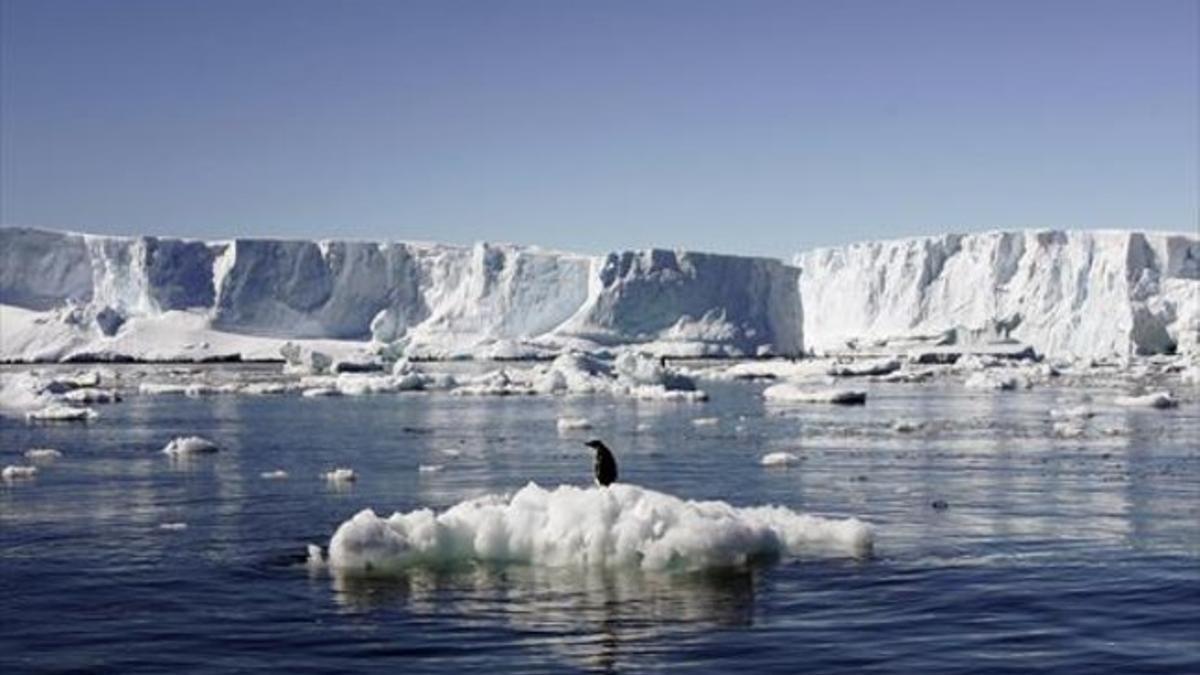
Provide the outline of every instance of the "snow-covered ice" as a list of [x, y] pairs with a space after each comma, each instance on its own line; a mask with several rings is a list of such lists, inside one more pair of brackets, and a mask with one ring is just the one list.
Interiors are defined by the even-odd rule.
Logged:
[[418, 566], [441, 566], [458, 562], [505, 562], [557, 567], [635, 567], [658, 570], [689, 570], [744, 565], [756, 560], [787, 556], [866, 557], [872, 552], [873, 536], [870, 526], [854, 518], [839, 520], [809, 516], [779, 506], [735, 507], [721, 501], [692, 501], [630, 484], [615, 484], [606, 488], [557, 487], [548, 491], [532, 482], [514, 494], [489, 496], [465, 501], [441, 513], [425, 508], [384, 518], [367, 508], [340, 525], [328, 545], [328, 565], [343, 572], [380, 572]]
[[64, 455], [61, 451], [51, 448], [32, 448], [24, 452], [24, 457], [32, 461], [52, 461], [60, 458]]
[[290, 476], [287, 471], [280, 469], [260, 473], [260, 478], [267, 480], [282, 480], [286, 479]]

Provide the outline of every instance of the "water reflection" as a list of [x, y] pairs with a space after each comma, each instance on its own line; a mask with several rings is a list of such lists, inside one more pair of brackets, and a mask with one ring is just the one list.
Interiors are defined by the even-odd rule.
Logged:
[[471, 617], [476, 621], [503, 620], [520, 633], [522, 646], [534, 649], [548, 649], [588, 669], [614, 670], [622, 660], [632, 658], [667, 637], [677, 638], [718, 628], [749, 627], [755, 622], [755, 569], [734, 569], [683, 574], [642, 571], [638, 569], [570, 569], [529, 566], [491, 566], [478, 565], [449, 570], [414, 569], [402, 574], [382, 576], [329, 572], [334, 600], [348, 612], [365, 613], [397, 607], [417, 615]]

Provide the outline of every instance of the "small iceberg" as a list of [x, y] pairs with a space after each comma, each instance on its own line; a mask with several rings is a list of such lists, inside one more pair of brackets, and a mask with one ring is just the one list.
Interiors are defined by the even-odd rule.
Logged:
[[37, 410], [26, 412], [26, 418], [30, 421], [63, 422], [68, 421], [89, 421], [99, 417], [98, 413], [94, 409], [83, 407], [76, 407], [58, 404], [54, 404]]
[[867, 394], [866, 390], [846, 389], [828, 389], [808, 390], [791, 383], [783, 383], [769, 386], [762, 394], [766, 401], [788, 403], [818, 403], [844, 405], [860, 405], [866, 402]]
[[351, 468], [336, 468], [323, 474], [323, 478], [327, 481], [334, 483], [347, 483], [357, 481], [357, 474]]
[[215, 453], [219, 451], [219, 446], [212, 441], [198, 436], [189, 436], [185, 437], [177, 437], [169, 442], [163, 449], [162, 452], [170, 456], [177, 457]]
[[793, 453], [784, 451], [779, 451], [766, 454], [760, 460], [760, 465], [768, 467], [786, 467], [798, 464], [801, 460], [799, 456]]
[[1167, 409], [1177, 407], [1178, 403], [1177, 399], [1169, 392], [1164, 390], [1164, 391], [1153, 392], [1138, 396], [1121, 396], [1116, 398], [1114, 402], [1118, 405], [1128, 407], [1139, 407], [1159, 409]]
[[693, 501], [630, 484], [618, 483], [605, 488], [565, 486], [547, 490], [531, 482], [514, 494], [486, 496], [465, 501], [439, 513], [427, 508], [381, 517], [367, 508], [341, 524], [331, 538], [326, 559], [308, 547], [309, 560], [319, 560], [341, 573], [382, 573], [466, 563], [506, 563], [552, 567], [607, 568], [625, 567], [669, 571], [688, 571], [749, 565], [786, 556], [803, 557], [866, 558], [871, 555], [874, 538], [871, 526], [855, 518], [837, 519], [812, 516], [778, 506], [736, 507], [721, 501]]
[[563, 433], [573, 431], [580, 431], [593, 429], [591, 421], [586, 418], [578, 417], [564, 417], [557, 420], [557, 429], [559, 433]]
[[287, 471], [280, 469], [260, 473], [260, 478], [267, 480], [282, 480], [287, 479], [289, 475]]
[[5, 467], [0, 473], [0, 478], [6, 481], [11, 481], [27, 479], [31, 479], [35, 477], [38, 472], [38, 468], [34, 466], [11, 465]]
[[62, 457], [63, 453], [56, 449], [48, 448], [35, 448], [24, 451], [24, 457], [32, 461], [52, 461]]

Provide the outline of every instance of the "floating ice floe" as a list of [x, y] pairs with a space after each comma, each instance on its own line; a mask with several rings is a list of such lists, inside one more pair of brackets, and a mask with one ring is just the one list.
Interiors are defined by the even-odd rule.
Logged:
[[187, 523], [183, 522], [168, 522], [159, 524], [159, 529], [165, 531], [182, 531], [187, 529], [188, 527]]
[[280, 469], [260, 473], [260, 478], [267, 480], [282, 480], [287, 479], [289, 475], [287, 471]]
[[52, 404], [46, 407], [25, 413], [27, 420], [52, 422], [63, 421], [87, 421], [95, 419], [99, 416], [97, 412], [91, 408], [70, 406], [59, 404]]
[[345, 483], [357, 481], [357, 475], [351, 468], [336, 468], [323, 474], [324, 479], [330, 482], [337, 483]]
[[780, 383], [769, 387], [763, 391], [763, 397], [768, 401], [790, 403], [822, 403], [846, 405], [857, 405], [866, 403], [867, 394], [866, 390], [844, 389], [806, 389], [792, 383]]
[[1050, 410], [1050, 417], [1054, 419], [1062, 419], [1066, 420], [1073, 419], [1090, 419], [1096, 415], [1095, 411], [1088, 406], [1084, 405], [1074, 406], [1075, 407], [1054, 409]]
[[32, 461], [52, 461], [62, 457], [63, 453], [56, 449], [48, 448], [33, 448], [25, 451], [24, 457]]
[[1177, 399], [1168, 391], [1158, 391], [1138, 396], [1119, 396], [1113, 401], [1118, 405], [1129, 407], [1144, 407], [1160, 409], [1175, 408], [1178, 404]]
[[92, 387], [84, 387], [67, 392], [61, 396], [65, 400], [73, 403], [84, 404], [105, 404], [119, 402], [121, 399], [120, 395], [115, 389], [103, 389]]
[[301, 396], [309, 398], [325, 397], [334, 396], [338, 396], [342, 395], [342, 391], [335, 387], [314, 387], [314, 388], [303, 389]]
[[923, 430], [925, 427], [925, 423], [920, 421], [910, 420], [894, 420], [889, 428], [898, 433], [912, 433]]
[[974, 373], [965, 380], [964, 385], [968, 389], [1011, 391], [1021, 388], [1028, 388], [1032, 385], [1027, 379], [1021, 376], [1010, 374], [1001, 374], [989, 371]]
[[5, 467], [0, 473], [0, 478], [6, 481], [10, 481], [34, 478], [38, 472], [38, 468], [33, 466], [9, 465]]
[[175, 457], [214, 453], [219, 451], [219, 446], [212, 441], [198, 436], [189, 436], [185, 437], [177, 437], [173, 439], [163, 448], [162, 453]]
[[801, 461], [799, 456], [793, 453], [784, 451], [779, 451], [766, 454], [760, 460], [761, 465], [769, 467], [784, 467], [797, 464]]
[[591, 421], [585, 418], [577, 417], [563, 417], [558, 419], [556, 424], [557, 430], [561, 433], [576, 431], [588, 430], [592, 429], [592, 425]]
[[867, 557], [873, 549], [872, 527], [854, 518], [840, 520], [810, 516], [777, 506], [739, 508], [721, 501], [692, 501], [633, 485], [618, 483], [603, 489], [563, 486], [547, 491], [532, 482], [511, 496], [488, 496], [465, 501], [439, 514], [427, 508], [383, 518], [367, 508], [340, 525], [328, 546], [328, 566], [343, 572], [387, 572], [418, 566], [436, 567], [465, 562], [505, 562], [557, 567], [635, 567], [650, 570], [691, 570], [736, 566], [787, 556]]
[[836, 377], [881, 376], [900, 370], [902, 363], [898, 358], [883, 358], [832, 364], [827, 371], [828, 375]]
[[441, 472], [446, 467], [442, 464], [420, 464], [418, 468], [419, 473], [434, 473]]
[[702, 417], [698, 418], [691, 419], [691, 424], [696, 427], [705, 427], [716, 426], [720, 424], [720, 418], [716, 417]]

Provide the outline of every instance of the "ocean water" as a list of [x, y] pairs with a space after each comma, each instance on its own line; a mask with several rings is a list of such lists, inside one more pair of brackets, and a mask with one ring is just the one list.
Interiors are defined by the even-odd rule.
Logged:
[[[866, 407], [765, 406], [754, 383], [704, 383], [712, 398], [708, 404], [641, 402], [595, 397], [469, 398], [432, 393], [308, 399], [295, 396], [130, 396], [88, 424], [32, 424], [11, 415], [0, 416], [0, 464], [17, 464], [28, 447], [53, 447], [65, 454], [31, 480], [0, 483], [0, 672], [533, 672], [685, 670], [696, 672], [1200, 672], [1200, 407], [1193, 400], [1172, 411], [1107, 408], [1099, 391], [1081, 435], [1057, 431], [1047, 410], [1077, 405], [1085, 391], [1051, 387], [1015, 392], [971, 392], [951, 383], [872, 385]], [[875, 553], [870, 559], [788, 558], [743, 569], [667, 573], [482, 565], [363, 578], [343, 577], [304, 565], [306, 544], [326, 545], [339, 524], [366, 506], [381, 513], [447, 507], [481, 494], [513, 492], [528, 483], [590, 485], [591, 456], [582, 441], [602, 437], [617, 452], [622, 480], [686, 498], [724, 500], [739, 506], [778, 504], [806, 513], [860, 517], [875, 526]], [[221, 452], [180, 462], [159, 452], [172, 437], [191, 433], [218, 441]], [[319, 474], [338, 466], [352, 467], [360, 478], [350, 486], [326, 483]], [[759, 466], [762, 454], [791, 451], [803, 460], [786, 469]], [[555, 422], [561, 416], [587, 417], [594, 430], [559, 434]], [[912, 434], [891, 429], [897, 418], [924, 423]], [[261, 472], [287, 470], [287, 480], [265, 480]], [[718, 417], [716, 425], [695, 426], [697, 417]]]

